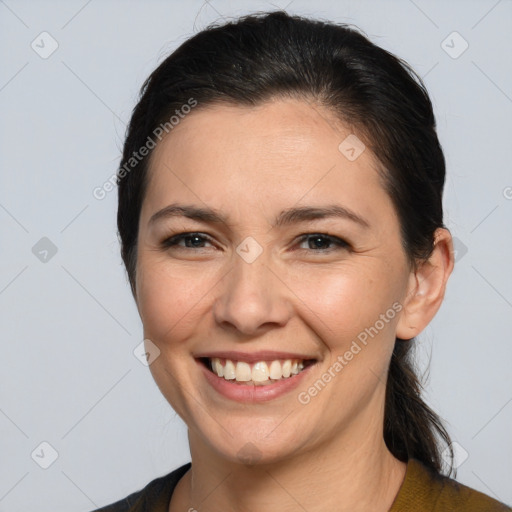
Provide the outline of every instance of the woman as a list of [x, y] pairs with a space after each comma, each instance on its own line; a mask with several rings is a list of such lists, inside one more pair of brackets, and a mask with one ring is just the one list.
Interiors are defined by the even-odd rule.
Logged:
[[143, 325], [149, 368], [163, 395], [187, 424], [192, 461], [103, 511], [286, 510], [389, 511], [512, 510], [505, 505], [444, 476], [442, 451], [451, 442], [439, 418], [424, 403], [409, 354], [415, 337], [428, 325], [440, 306], [453, 265], [452, 239], [443, 223], [442, 200], [446, 164], [436, 133], [431, 103], [421, 81], [407, 65], [350, 28], [276, 13], [249, 16], [199, 33], [178, 48], [147, 79], [129, 125], [118, 179], [119, 195], [118, 223], [123, 258]]

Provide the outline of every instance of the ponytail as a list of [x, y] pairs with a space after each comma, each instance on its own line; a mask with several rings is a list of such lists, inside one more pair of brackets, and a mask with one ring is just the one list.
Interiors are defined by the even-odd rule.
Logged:
[[[451, 439], [440, 418], [423, 400], [421, 396], [422, 386], [415, 371], [411, 357], [413, 340], [405, 340], [397, 339], [395, 345], [392, 356], [387, 379], [384, 424], [384, 437], [387, 447], [395, 457], [404, 462], [412, 458], [417, 459], [425, 465], [438, 473], [443, 473], [443, 461], [448, 467], [448, 474], [454, 473], [453, 464], [453, 451], [451, 447]], [[448, 461], [443, 457], [439, 441], [447, 445]]]

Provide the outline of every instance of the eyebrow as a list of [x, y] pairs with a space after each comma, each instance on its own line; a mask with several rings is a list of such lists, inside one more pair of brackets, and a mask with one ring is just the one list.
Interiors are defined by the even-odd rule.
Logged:
[[[347, 219], [354, 222], [365, 228], [370, 228], [369, 222], [359, 215], [347, 208], [339, 205], [328, 205], [321, 207], [316, 207], [306, 206], [289, 208], [280, 212], [273, 223], [273, 227], [281, 226], [314, 220], [335, 217]], [[171, 204], [153, 214], [147, 224], [152, 225], [163, 219], [178, 217], [184, 217], [201, 222], [223, 224], [229, 225], [229, 219], [219, 212], [210, 208], [191, 205], [185, 205]]]

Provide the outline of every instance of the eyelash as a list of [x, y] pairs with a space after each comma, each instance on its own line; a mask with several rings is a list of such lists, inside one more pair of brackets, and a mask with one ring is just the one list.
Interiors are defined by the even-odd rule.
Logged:
[[[162, 247], [166, 248], [175, 247], [179, 247], [182, 249], [194, 249], [194, 247], [178, 246], [178, 243], [184, 240], [196, 237], [213, 244], [213, 242], [211, 238], [199, 232], [187, 232], [174, 235], [166, 239], [162, 243]], [[316, 238], [325, 240], [337, 246], [338, 249], [345, 249], [349, 248], [349, 244], [340, 238], [335, 236], [322, 233], [308, 233], [300, 236], [297, 243], [301, 244], [308, 241]], [[311, 251], [321, 253], [327, 253], [332, 251], [334, 249], [330, 248], [328, 249], [310, 249]], [[204, 247], [196, 247], [196, 249], [204, 249]], [[309, 250], [307, 249], [297, 249], [300, 250]]]

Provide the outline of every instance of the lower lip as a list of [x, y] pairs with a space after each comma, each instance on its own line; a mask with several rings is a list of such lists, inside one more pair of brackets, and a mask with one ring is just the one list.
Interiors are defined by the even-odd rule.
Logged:
[[284, 395], [296, 389], [309, 371], [315, 365], [310, 365], [294, 376], [280, 380], [272, 384], [262, 385], [253, 385], [238, 383], [233, 380], [227, 380], [218, 376], [208, 369], [205, 365], [198, 361], [198, 364], [207, 380], [216, 391], [223, 396], [229, 399], [240, 402], [262, 402], [269, 401]]

